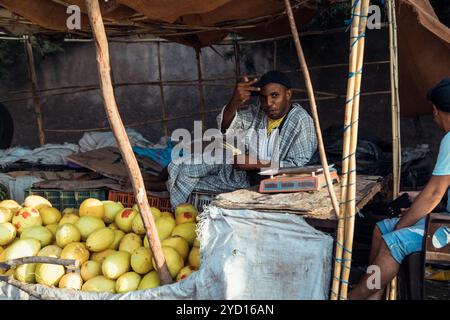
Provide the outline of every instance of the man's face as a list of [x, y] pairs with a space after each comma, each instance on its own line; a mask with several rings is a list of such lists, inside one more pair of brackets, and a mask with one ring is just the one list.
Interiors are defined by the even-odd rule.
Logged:
[[277, 83], [269, 83], [262, 88], [260, 92], [260, 98], [261, 106], [263, 110], [269, 118], [274, 119], [279, 119], [288, 113], [290, 107], [290, 103], [292, 95], [292, 91], [281, 85]]

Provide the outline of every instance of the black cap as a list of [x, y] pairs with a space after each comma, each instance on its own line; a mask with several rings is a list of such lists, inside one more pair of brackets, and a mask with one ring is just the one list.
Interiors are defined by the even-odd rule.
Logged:
[[[270, 83], [277, 83], [282, 85], [289, 89], [292, 87], [291, 82], [287, 75], [282, 72], [276, 70], [272, 70], [264, 74], [259, 81], [254, 84], [255, 87], [263, 88], [266, 85]], [[252, 92], [252, 96], [256, 96], [260, 94], [257, 92]]]
[[450, 113], [450, 76], [442, 80], [436, 85], [428, 91], [427, 96], [427, 100], [431, 101], [439, 110]]

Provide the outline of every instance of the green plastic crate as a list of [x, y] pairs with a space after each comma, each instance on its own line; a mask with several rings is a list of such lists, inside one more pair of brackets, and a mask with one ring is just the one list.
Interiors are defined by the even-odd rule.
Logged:
[[79, 208], [80, 204], [86, 199], [91, 198], [95, 198], [99, 200], [107, 200], [107, 189], [94, 189], [72, 190], [45, 189], [36, 189], [30, 188], [25, 190], [25, 195], [38, 195], [43, 197], [47, 199], [51, 203], [53, 207], [63, 210], [66, 208]]

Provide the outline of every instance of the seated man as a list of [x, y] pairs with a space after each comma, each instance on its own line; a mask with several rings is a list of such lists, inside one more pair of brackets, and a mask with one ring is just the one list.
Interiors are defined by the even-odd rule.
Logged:
[[[446, 78], [429, 91], [427, 97], [433, 105], [433, 114], [435, 121], [446, 133], [442, 140], [436, 165], [431, 178], [423, 190], [418, 195], [409, 209], [399, 218], [387, 219], [378, 223], [374, 230], [372, 245], [369, 261], [369, 265], [379, 266], [381, 288], [369, 289], [367, 281], [372, 274], [366, 275], [349, 294], [349, 299], [381, 299], [387, 284], [395, 277], [404, 258], [409, 254], [423, 250], [423, 245], [425, 229], [425, 218], [441, 201], [450, 185], [450, 78]], [[442, 233], [438, 235], [438, 241], [445, 245], [450, 239], [450, 231], [443, 229]]]
[[[176, 163], [172, 160], [168, 167], [169, 176], [168, 183], [172, 206], [176, 206], [181, 203], [186, 202], [192, 191], [199, 190], [214, 192], [228, 192], [250, 186], [248, 171], [268, 166], [290, 167], [307, 165], [316, 150], [317, 143], [313, 120], [309, 115], [299, 104], [291, 102], [292, 96], [291, 84], [289, 78], [280, 71], [270, 71], [262, 76], [260, 80], [255, 79], [251, 81], [245, 76], [244, 81], [236, 85], [232, 99], [223, 109], [217, 118], [219, 129], [227, 135], [238, 135], [245, 136], [256, 131], [265, 132], [256, 139], [251, 135], [248, 142], [249, 152], [241, 163], [227, 164], [210, 164], [204, 163], [198, 164]], [[239, 110], [252, 94], [260, 97], [256, 105], [251, 105], [247, 108]]]

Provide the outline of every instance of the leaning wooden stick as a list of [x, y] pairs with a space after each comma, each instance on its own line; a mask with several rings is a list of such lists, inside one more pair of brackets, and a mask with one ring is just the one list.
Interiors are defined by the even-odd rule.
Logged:
[[362, 75], [362, 70], [364, 58], [365, 34], [367, 23], [367, 18], [370, 0], [362, 0], [360, 12], [360, 16], [358, 38], [355, 39], [357, 47], [357, 62], [355, 86], [354, 91], [351, 124], [350, 131], [351, 129], [350, 154], [349, 175], [347, 197], [346, 204], [347, 208], [345, 214], [345, 236], [343, 258], [343, 267], [342, 271], [340, 295], [341, 299], [346, 300], [348, 291], [348, 282], [350, 273], [352, 254], [356, 208], [356, 152], [358, 136], [360, 95]]
[[19, 266], [24, 264], [35, 263], [42, 263], [60, 265], [67, 267], [71, 267], [78, 268], [80, 267], [79, 260], [67, 259], [62, 259], [50, 257], [43, 257], [33, 256], [31, 257], [25, 257], [7, 261], [0, 263], [0, 269], [5, 269], [5, 270]]
[[159, 276], [162, 284], [168, 284], [172, 283], [172, 279], [170, 275], [165, 261], [153, 216], [150, 212], [150, 208], [143, 179], [136, 159], [133, 152], [121, 118], [117, 106], [112, 85], [108, 43], [98, 0], [86, 0], [86, 5], [96, 46], [97, 52], [98, 69], [100, 77], [100, 82], [106, 114], [126, 166], [133, 187], [140, 213], [146, 229], [146, 232], [153, 255]]
[[291, 5], [289, 0], [285, 0], [285, 4], [292, 34], [295, 44], [300, 65], [302, 70], [310, 104], [311, 112], [313, 116], [318, 143], [320, 157], [326, 180], [328, 190], [331, 200], [333, 208], [338, 216], [339, 214], [339, 206], [330, 174], [321, 131], [319, 118], [311, 80], [305, 57], [301, 45], [295, 21]]

